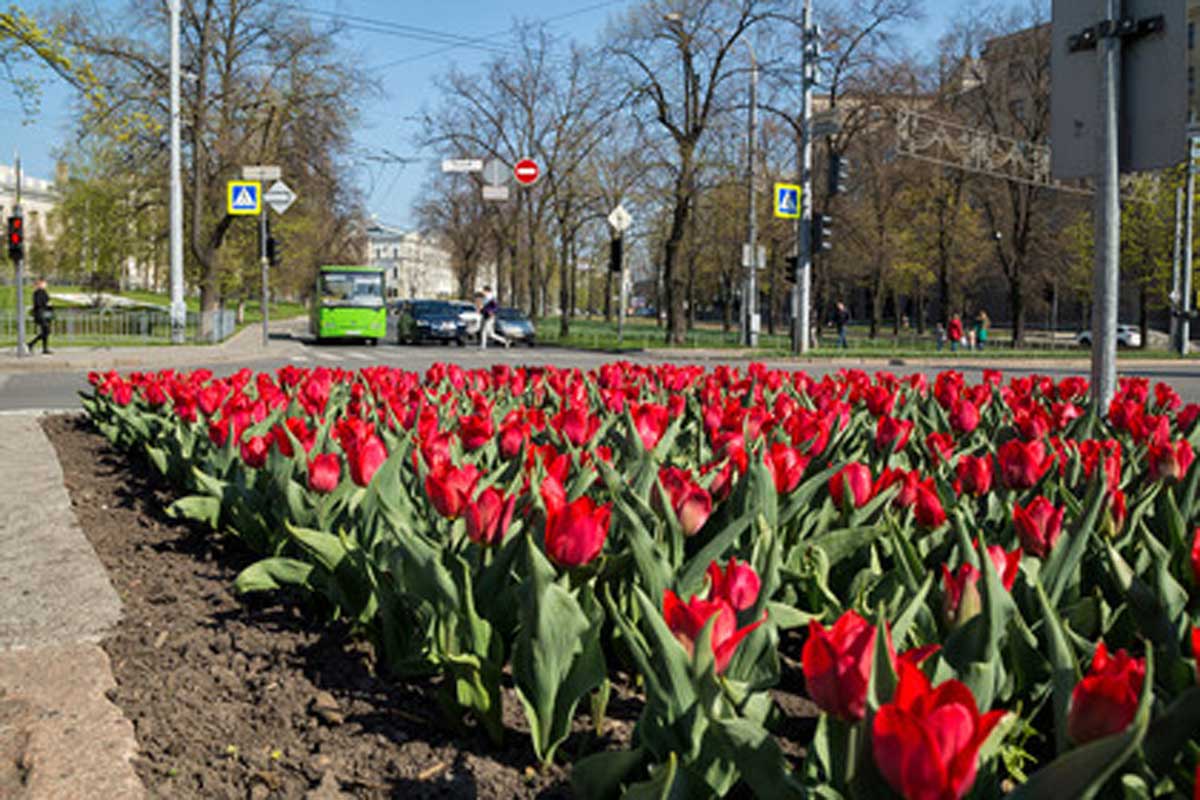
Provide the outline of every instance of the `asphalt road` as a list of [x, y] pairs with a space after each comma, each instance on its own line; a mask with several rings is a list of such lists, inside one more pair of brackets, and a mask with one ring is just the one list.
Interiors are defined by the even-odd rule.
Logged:
[[[424, 346], [329, 344], [317, 345], [310, 340], [298, 339], [272, 346], [236, 362], [199, 360], [175, 365], [180, 369], [207, 368], [222, 376], [244, 367], [257, 371], [273, 370], [288, 363], [307, 367], [325, 366], [355, 369], [378, 364], [422, 372], [436, 362], [455, 362], [467, 368], [487, 367], [501, 362], [513, 365], [553, 365], [587, 370], [616, 359], [650, 363], [695, 361], [711, 367], [719, 363], [746, 364], [748, 359], [695, 358], [687, 353], [618, 355], [542, 347], [488, 348], [429, 345]], [[0, 372], [0, 412], [38, 409], [49, 410], [79, 409], [79, 392], [87, 390], [86, 369], [75, 368], [62, 371]], [[980, 380], [982, 369], [999, 368], [1007, 375], [1047, 374], [1057, 379], [1069, 375], [1087, 375], [1087, 370], [1078, 365], [1047, 361], [1026, 366], [998, 365], [964, 355], [924, 364], [889, 365], [828, 361], [801, 364], [785, 361], [767, 361], [768, 366], [791, 370], [802, 369], [817, 378], [850, 366], [873, 372], [884, 368], [901, 376], [923, 371], [931, 377], [946, 368], [961, 370], [969, 380]], [[1171, 383], [1187, 402], [1200, 402], [1200, 363], [1167, 362], [1121, 366], [1121, 375], [1141, 375]]]

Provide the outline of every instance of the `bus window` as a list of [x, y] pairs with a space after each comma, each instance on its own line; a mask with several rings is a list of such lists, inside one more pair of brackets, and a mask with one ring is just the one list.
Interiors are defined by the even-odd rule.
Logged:
[[321, 274], [321, 294], [322, 306], [338, 306], [343, 305], [379, 307], [383, 302], [383, 281], [381, 273], [330, 273]]

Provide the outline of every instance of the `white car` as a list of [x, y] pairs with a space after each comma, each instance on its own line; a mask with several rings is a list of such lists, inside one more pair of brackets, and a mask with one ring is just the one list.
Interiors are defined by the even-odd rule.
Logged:
[[[1142, 341], [1140, 330], [1136, 325], [1121, 324], [1117, 326], [1117, 346], [1135, 348], [1141, 347]], [[1076, 338], [1076, 343], [1081, 346], [1090, 348], [1092, 339], [1091, 335], [1091, 331], [1081, 331]]]
[[458, 313], [459, 319], [464, 323], [466, 335], [471, 338], [477, 338], [480, 332], [482, 321], [482, 317], [479, 311], [474, 304], [466, 301], [454, 300], [450, 300], [450, 304]]

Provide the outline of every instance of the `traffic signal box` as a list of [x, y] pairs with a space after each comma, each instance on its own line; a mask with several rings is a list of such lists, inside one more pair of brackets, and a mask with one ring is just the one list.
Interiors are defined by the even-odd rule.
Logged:
[[7, 221], [7, 235], [9, 258], [15, 262], [23, 259], [24, 251], [24, 230], [23, 217], [19, 216], [10, 216]]

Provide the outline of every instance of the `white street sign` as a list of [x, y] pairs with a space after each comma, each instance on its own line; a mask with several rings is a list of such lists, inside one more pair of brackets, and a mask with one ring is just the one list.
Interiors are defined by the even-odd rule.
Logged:
[[608, 223], [619, 233], [622, 233], [630, 227], [632, 223], [632, 217], [623, 205], [619, 205], [611, 211], [607, 218]]
[[758, 269], [763, 269], [766, 265], [766, 247], [759, 244], [756, 248], [757, 261], [754, 260], [754, 253], [748, 243], [742, 244], [742, 266], [746, 268], [756, 267]]
[[278, 181], [281, 177], [281, 167], [273, 165], [260, 165], [256, 166], [242, 166], [242, 176], [244, 180], [264, 182], [271, 181]]
[[492, 201], [505, 201], [509, 199], [509, 190], [507, 186], [502, 186], [484, 185], [482, 188], [482, 199]]
[[273, 209], [279, 214], [284, 214], [297, 198], [296, 194], [282, 181], [276, 181], [263, 196], [263, 200]]
[[442, 161], [442, 172], [453, 173], [463, 173], [480, 172], [484, 167], [482, 159], [447, 159]]
[[483, 168], [483, 176], [486, 183], [492, 186], [502, 186], [506, 184], [512, 171], [499, 159], [494, 158], [487, 161]]

